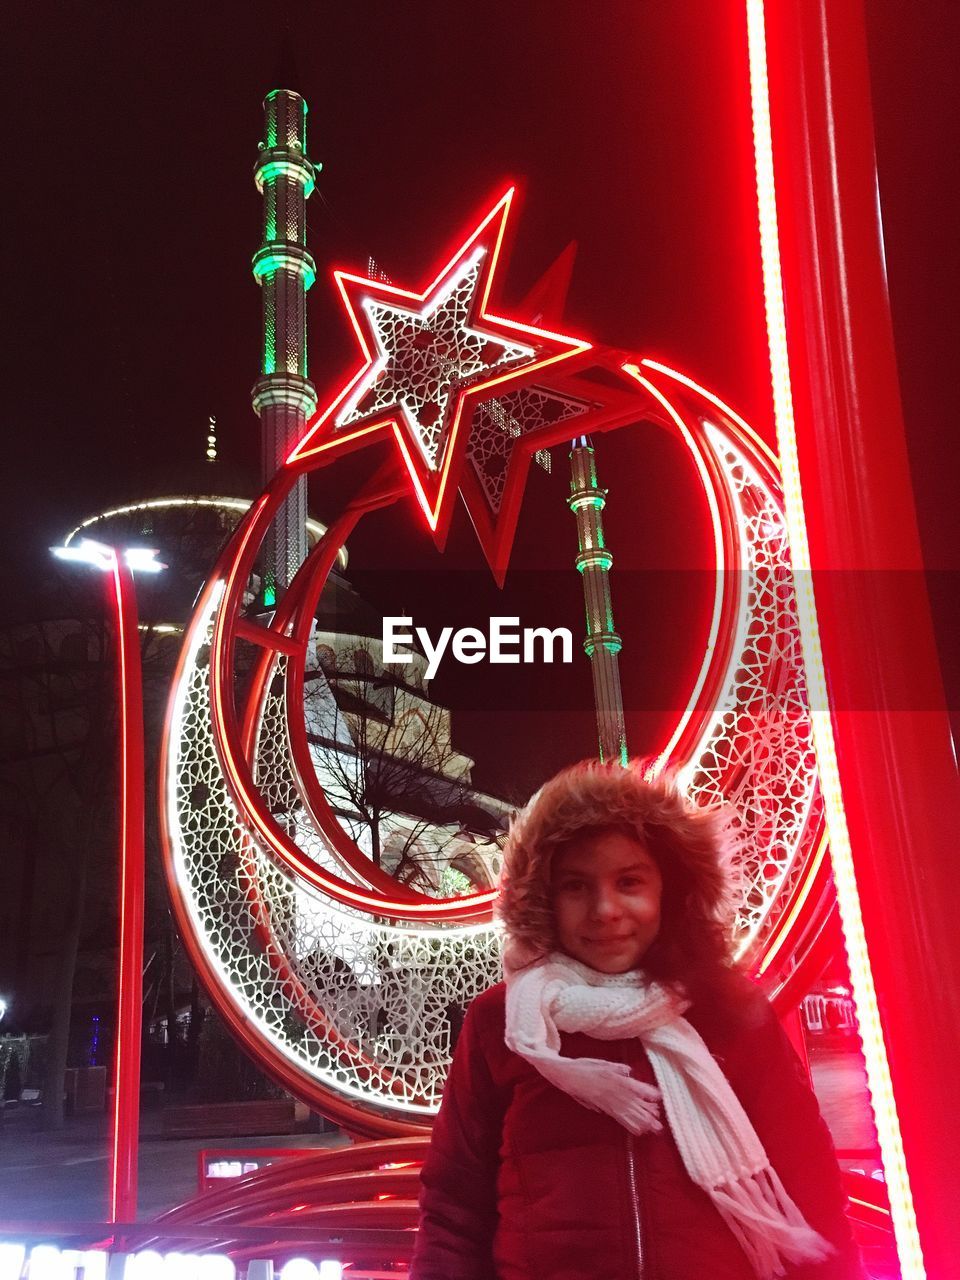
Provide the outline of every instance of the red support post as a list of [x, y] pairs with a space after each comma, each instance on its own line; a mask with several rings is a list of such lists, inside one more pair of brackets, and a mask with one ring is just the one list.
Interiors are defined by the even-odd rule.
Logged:
[[[864, 18], [862, 0], [789, 0], [769, 5], [746, 0], [753, 36], [751, 57], [761, 222], [764, 226], [764, 103], [768, 105], [776, 213], [768, 190], [764, 274], [781, 457], [793, 450], [826, 686], [828, 719], [845, 822], [848, 951], [852, 903], [863, 924], [857, 963], [867, 965], [876, 994], [876, 1024], [860, 1028], [886, 1055], [891, 1096], [874, 1096], [875, 1107], [891, 1109], [902, 1142], [902, 1168], [887, 1168], [891, 1192], [907, 1187], [898, 1240], [904, 1277], [953, 1275], [960, 1252], [960, 1218], [955, 1211], [960, 1151], [960, 1109], [956, 1105], [956, 1074], [960, 1053], [960, 969], [957, 964], [960, 881], [955, 866], [960, 790], [926, 589], [906, 449], [884, 263]], [[758, 83], [756, 33], [765, 18], [767, 85]]]
[[142, 1006], [143, 932], [145, 873], [144, 838], [144, 762], [142, 680], [134, 576], [120, 554], [115, 551], [110, 586], [117, 617], [120, 731], [120, 869], [119, 968], [115, 1067], [115, 1096], [112, 1135], [110, 1222], [134, 1222], [137, 1215], [137, 1194]]

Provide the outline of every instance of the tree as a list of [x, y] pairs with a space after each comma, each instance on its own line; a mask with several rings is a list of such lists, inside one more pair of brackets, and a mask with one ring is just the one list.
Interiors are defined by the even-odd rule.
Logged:
[[[364, 637], [338, 637], [337, 647], [320, 645], [318, 667], [307, 675], [305, 705], [309, 741], [317, 775], [333, 808], [374, 863], [391, 872], [396, 879], [426, 892], [444, 894], [490, 878], [483, 873], [482, 840], [499, 825], [500, 812], [493, 804], [488, 811], [470, 785], [471, 760], [452, 746], [450, 711], [430, 699], [419, 665], [413, 665], [410, 684], [385, 671], [374, 642]], [[463, 859], [464, 882], [449, 877], [450, 845], [458, 834], [463, 847], [455, 851], [454, 859], [472, 849], [473, 859]], [[463, 842], [468, 826], [480, 833], [480, 841]]]
[[47, 1005], [49, 1016], [43, 1087], [44, 1126], [58, 1129], [63, 1123], [63, 1080], [68, 1057], [73, 989], [92, 880], [101, 887], [97, 853], [115, 844], [114, 781], [115, 702], [109, 662], [104, 660], [110, 639], [102, 608], [91, 607], [89, 597], [66, 579], [58, 579], [56, 598], [62, 616], [10, 625], [0, 632], [0, 720], [4, 724], [0, 751], [0, 782], [4, 795], [2, 820], [9, 849], [20, 855], [15, 864], [19, 891], [8, 894], [3, 931], [7, 980], [18, 1006]]
[[[17, 1018], [47, 1030], [42, 1112], [45, 1128], [63, 1125], [63, 1083], [72, 1048], [75, 1061], [83, 1058], [72, 1016], [77, 1002], [113, 1002], [117, 958], [117, 840], [118, 718], [115, 626], [105, 607], [101, 576], [49, 570], [49, 578], [31, 605], [32, 618], [0, 628], [0, 788], [3, 798], [0, 822], [7, 849], [7, 892], [0, 904], [0, 987], [13, 993]], [[142, 642], [148, 795], [155, 794], [156, 751], [148, 748], [158, 740], [175, 637], [145, 633]], [[160, 937], [169, 926], [169, 911], [156, 857], [149, 858], [145, 909], [148, 939]], [[148, 850], [156, 847], [156, 813], [147, 806]]]

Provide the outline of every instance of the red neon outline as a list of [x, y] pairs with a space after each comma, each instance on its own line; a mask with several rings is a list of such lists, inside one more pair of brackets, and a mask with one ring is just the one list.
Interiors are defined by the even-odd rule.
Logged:
[[171, 685], [172, 693], [167, 709], [158, 770], [160, 827], [164, 872], [179, 930], [192, 964], [205, 983], [206, 990], [225, 1023], [239, 1040], [253, 1049], [261, 1066], [281, 1085], [345, 1127], [348, 1132], [381, 1137], [403, 1137], [422, 1133], [429, 1122], [418, 1123], [411, 1119], [400, 1120], [386, 1115], [366, 1111], [319, 1080], [308, 1076], [291, 1062], [252, 1023], [228, 992], [222, 975], [208, 958], [177, 876], [174, 839], [168, 811], [168, 787], [173, 719], [193, 634], [200, 618], [205, 616], [209, 599], [223, 579], [223, 564], [231, 548], [228, 543], [215, 571], [204, 588], [196, 606], [195, 615], [180, 652]]
[[[552, 365], [591, 350], [591, 343], [486, 312], [499, 260], [515, 187], [504, 193], [424, 291], [418, 293], [344, 271], [335, 271], [334, 277], [365, 360], [343, 388], [313, 422], [287, 458], [287, 465], [296, 465], [324, 450], [337, 448], [341, 443], [355, 443], [363, 433], [392, 433], [429, 528], [442, 539], [452, 514], [452, 498], [448, 499], [451, 477], [459, 470], [466, 441], [461, 426], [465, 406], [488, 393], [491, 388], [522, 378], [526, 379]], [[403, 302], [421, 312], [433, 294], [439, 291], [500, 215], [491, 251], [480, 267], [481, 276], [469, 323], [495, 340], [522, 335], [531, 340], [534, 348], [564, 347], [457, 391], [438, 477], [420, 458], [404, 419], [385, 411], [381, 417], [344, 437], [332, 435], [311, 447], [310, 441], [335, 417], [336, 412], [380, 359], [371, 348], [368, 329], [359, 319], [363, 300], [377, 298]], [[509, 333], [498, 332], [498, 325]]]
[[[257, 794], [251, 779], [237, 778], [232, 765], [227, 779], [237, 783], [236, 797], [268, 844], [294, 872], [338, 900], [370, 909], [370, 896], [343, 880], [334, 889], [328, 874], [307, 862], [281, 829], [273, 830], [274, 822], [251, 798]], [[710, 450], [693, 444], [699, 433], [699, 427], [681, 417], [678, 410], [646, 379], [628, 365], [626, 372], [673, 415], [674, 426], [679, 419], [701, 474], [705, 492], [712, 492], [720, 504], [720, 524], [725, 533], [724, 564], [738, 564], [739, 545], [736, 521], [725, 508], [725, 488]], [[376, 899], [379, 912], [400, 919], [455, 919], [475, 922], [487, 917], [493, 892], [448, 901], [450, 909], [439, 907], [439, 900], [427, 899], [413, 910], [401, 902], [403, 891], [393, 884], [391, 897]], [[713, 670], [703, 682], [698, 697], [687, 707], [687, 720], [680, 735], [674, 735], [675, 759], [685, 760], [696, 744], [715, 708], [718, 684], [724, 674], [729, 657], [723, 645], [716, 645], [709, 665]], [[305, 773], [302, 760], [296, 769], [303, 786], [301, 794], [307, 808], [342, 857], [358, 871], [357, 860], [366, 861], [334, 819], [332, 824], [324, 819], [324, 805], [318, 805], [310, 770]], [[758, 457], [754, 433], [742, 434], [727, 421], [720, 426], [738, 441], [763, 474], [763, 455]], [[732, 642], [731, 618], [736, 615], [736, 601], [728, 593], [722, 605], [716, 634]], [[263, 507], [251, 516], [251, 524], [241, 542], [239, 557], [246, 556], [254, 541], [253, 521], [264, 521], [270, 513]], [[230, 575], [231, 588], [237, 588], [247, 577], [237, 559]], [[229, 731], [218, 702], [215, 717], [216, 732]], [[219, 687], [221, 646], [215, 642], [217, 656], [211, 667]], [[242, 758], [246, 767], [245, 751], [231, 752], [227, 745], [225, 751], [233, 761]], [[723, 581], [728, 587], [736, 582], [736, 574], [725, 574]], [[295, 718], [291, 725], [291, 742], [297, 742]], [[783, 929], [778, 931], [780, 946], [787, 940]], [[718, 407], [726, 407], [715, 396], [710, 399]], [[228, 611], [230, 602], [225, 599], [221, 610]], [[294, 638], [294, 650], [303, 637]], [[692, 719], [697, 706], [701, 714]], [[291, 660], [299, 661], [296, 652]]]
[[[773, 984], [779, 981], [773, 961], [788, 943], [794, 951], [805, 932], [823, 921], [834, 906], [835, 898], [825, 857], [826, 839], [823, 814], [814, 817], [815, 828], [807, 827], [810, 850], [807, 865], [794, 891], [782, 908], [774, 928], [758, 949], [754, 946], [747, 958], [767, 986], [778, 1007], [785, 1007]], [[638, 363], [669, 377], [719, 410], [724, 418], [715, 425], [736, 443], [756, 469], [782, 512], [783, 505], [782, 489], [774, 455], [754, 430], [721, 399], [687, 376], [659, 362], [644, 359]], [[709, 651], [686, 709], [661, 756], [687, 764], [715, 708], [729, 654], [709, 674], [710, 656]], [[701, 422], [687, 419], [681, 433], [697, 462], [705, 489], [709, 484], [715, 495], [726, 494], [726, 485], [718, 482], [710, 448], [704, 448], [699, 461], [692, 442], [702, 434]], [[725, 563], [731, 568], [740, 569], [740, 547], [736, 520], [727, 509], [721, 509]], [[737, 606], [736, 590], [729, 595], [718, 623], [716, 656], [720, 658], [720, 638], [724, 636], [733, 644]], [[624, 362], [623, 370], [651, 391], [674, 418], [675, 425], [681, 426], [679, 411], [649, 379], [643, 377], [635, 364]], [[723, 578], [734, 577], [739, 581], [739, 574], [726, 573]], [[820, 792], [819, 777], [815, 789]]]
[[669, 739], [656, 755], [664, 764], [669, 760], [686, 764], [714, 714], [723, 678], [731, 658], [739, 607], [739, 586], [741, 568], [739, 530], [726, 489], [711, 450], [700, 440], [701, 430], [689, 422], [666, 395], [640, 373], [635, 363], [625, 362], [622, 367], [624, 373], [633, 378], [659, 403], [673, 424], [694, 460], [710, 510], [717, 570], [717, 584], [705, 655], [686, 707]]
[[[416, 1120], [398, 1121], [385, 1117], [359, 1113], [352, 1101], [346, 1101], [318, 1082], [309, 1080], [266, 1042], [255, 1036], [258, 1054], [274, 1076], [296, 1092], [307, 1093], [314, 1101], [322, 1097], [324, 1109], [339, 1116], [355, 1129], [360, 1128], [370, 1132], [406, 1132], [417, 1127]], [[248, 569], [252, 562], [258, 540], [265, 530], [273, 511], [296, 476], [293, 468], [284, 472], [248, 513], [244, 527], [238, 529], [223, 555], [213, 582], [226, 575], [236, 596], [235, 607], [239, 607]], [[220, 976], [207, 965], [201, 953], [199, 969], [208, 975], [208, 983], [218, 995], [217, 1006], [227, 1006], [228, 1022], [245, 1040], [251, 1037], [249, 1025], [233, 1006], [229, 995], [222, 989]], [[268, 635], [254, 637], [262, 647], [261, 663], [272, 662], [276, 652], [274, 643]], [[277, 611], [272, 626], [287, 629], [290, 615]], [[334, 460], [335, 455], [330, 451], [316, 459], [314, 465], [323, 466]], [[181, 903], [178, 908], [184, 917], [188, 936], [192, 931], [192, 922]], [[220, 607], [222, 615], [229, 612], [226, 594]], [[728, 421], [720, 421], [720, 428], [726, 432], [732, 430]], [[291, 604], [300, 592], [290, 591]], [[212, 675], [219, 663], [212, 660]], [[299, 662], [299, 653], [291, 658], [294, 663]], [[754, 449], [747, 448], [748, 455], [753, 455]], [[246, 561], [246, 569], [241, 565], [240, 560]], [[180, 895], [175, 887], [174, 898]], [[289, 636], [296, 642], [300, 637]]]
[[795, 949], [798, 937], [810, 923], [824, 894], [826, 894], [821, 911], [831, 910], [835, 904], [830, 871], [827, 836], [822, 816], [818, 822], [820, 834], [806, 868], [790, 900], [786, 903], [774, 929], [766, 943], [757, 971], [760, 977], [772, 970], [773, 962], [789, 941]]
[[144, 753], [139, 641], [133, 574], [111, 547], [113, 591], [115, 597], [119, 660], [121, 809], [119, 959], [117, 1021], [115, 1053], [115, 1092], [112, 1120], [110, 1195], [110, 1221], [135, 1221], [137, 1210], [140, 1062], [141, 1051], [144, 866]]
[[646, 368], [662, 374], [680, 383], [709, 402], [734, 422], [751, 444], [754, 450], [758, 450], [768, 465], [768, 478], [776, 481], [779, 488], [780, 476], [777, 455], [767, 442], [739, 415], [725, 402], [691, 377], [660, 362], [649, 358], [644, 358], [639, 363]]
[[[316, 416], [303, 437], [295, 446], [286, 461], [289, 466], [329, 445], [324, 445], [308, 450], [306, 446], [328, 418], [340, 405], [376, 360], [367, 343], [367, 332], [359, 322], [352, 300], [344, 284], [347, 279], [356, 285], [405, 299], [411, 303], [422, 302], [439, 287], [461, 258], [466, 255], [498, 212], [501, 212], [501, 225], [496, 244], [497, 253], [502, 242], [506, 214], [516, 188], [511, 186], [487, 213], [480, 223], [448, 260], [424, 291], [420, 294], [342, 270], [335, 270], [333, 276], [366, 362], [355, 373], [330, 404]], [[486, 285], [488, 291], [491, 273], [488, 267]], [[386, 422], [377, 424], [378, 428], [385, 426]]]
[[462, 898], [406, 900], [396, 885], [393, 891], [401, 896], [391, 899], [340, 880], [306, 858], [274, 819], [260, 799], [243, 752], [240, 729], [232, 697], [228, 695], [236, 623], [253, 560], [274, 511], [297, 478], [295, 470], [284, 468], [242, 521], [221, 558], [216, 576], [226, 573], [225, 593], [217, 613], [210, 658], [211, 705], [215, 742], [222, 767], [233, 797], [259, 835], [288, 867], [308, 883], [342, 903], [396, 919], [469, 922], [487, 919], [497, 891], [492, 890]]
[[[308, 813], [335, 853], [371, 890], [396, 894], [401, 899], [422, 902], [428, 901], [426, 896], [400, 885], [390, 876], [373, 865], [345, 832], [328, 806], [316, 806], [317, 785], [306, 742], [306, 729], [301, 710], [299, 721], [291, 713], [291, 704], [287, 698], [288, 730], [291, 736], [291, 764], [300, 796]], [[304, 593], [313, 599], [318, 595], [347, 536], [362, 512], [351, 518], [348, 511], [336, 521], [313, 549], [295, 577], [274, 616], [271, 628], [291, 632], [289, 654], [301, 688], [311, 617], [303, 621], [305, 612]], [[266, 646], [250, 682], [242, 726], [241, 747], [245, 761], [252, 762], [264, 690], [273, 673], [278, 650]], [[298, 751], [297, 725], [302, 729], [303, 749]], [[312, 595], [311, 586], [318, 578], [320, 584]], [[292, 681], [288, 668], [287, 684]]]
[[[801, 597], [801, 641], [810, 685], [819, 684], [825, 703], [813, 726], [826, 810], [832, 838], [831, 852], [855, 1009], [863, 1045], [869, 1091], [888, 1188], [899, 1262], [905, 1279], [920, 1280], [927, 1274], [911, 1179], [897, 1108], [887, 1040], [887, 1017], [882, 1018], [872, 954], [883, 941], [867, 937], [858, 872], [851, 839], [831, 713], [836, 711], [828, 697], [817, 599], [811, 595], [804, 629]], [[779, 136], [775, 145], [768, 68], [768, 37], [763, 0], [745, 0], [760, 255], [768, 357], [777, 437], [792, 500], [787, 514], [795, 564], [806, 571], [812, 569], [791, 370], [792, 358], [804, 344], [788, 338], [788, 302], [781, 263], [780, 226], [777, 204], [783, 174], [790, 172]], [[803, 216], [798, 195], [793, 200], [794, 212], [810, 233], [819, 225], [812, 184], [802, 194]], [[845, 349], [841, 369], [833, 381], [853, 386], [864, 358]], [[849, 188], [845, 187], [841, 196], [831, 194], [830, 231], [835, 237]], [[830, 75], [826, 25], [816, 33], [823, 63], [815, 76]], [[895, 364], [891, 349], [876, 363], [888, 365], [895, 393]], [[831, 301], [847, 288], [835, 280], [826, 293]], [[837, 182], [837, 152], [831, 154], [829, 183]], [[842, 344], [832, 339], [826, 348], [834, 359]], [[867, 144], [872, 143], [872, 123], [867, 105]], [[791, 304], [790, 318], [796, 320], [803, 308]], [[839, 271], [847, 270], [844, 250], [839, 255]], [[803, 71], [795, 82], [806, 97]], [[827, 402], [821, 387], [812, 399]], [[817, 266], [823, 257], [819, 248], [813, 254]], [[826, 119], [833, 145], [832, 119]], [[817, 289], [817, 306], [824, 302]]]
[[[225, 593], [217, 614], [211, 657], [211, 707], [215, 740], [227, 783], [238, 805], [267, 844], [294, 874], [331, 898], [382, 916], [426, 922], [481, 922], [488, 918], [492, 892], [465, 899], [402, 901], [405, 891], [391, 882], [391, 898], [337, 879], [308, 862], [261, 806], [247, 764], [255, 699], [248, 703], [245, 732], [241, 732], [232, 695], [232, 659], [236, 638], [247, 638], [263, 648], [258, 669], [268, 672], [279, 652], [289, 653], [288, 676], [305, 658], [303, 626], [309, 624], [303, 593], [295, 609], [276, 615], [270, 629], [252, 629], [239, 618], [242, 596], [257, 549], [272, 514], [297, 476], [391, 433], [430, 526], [438, 535], [450, 513], [453, 489], [450, 481], [466, 449], [467, 433], [459, 431], [467, 398], [487, 395], [492, 387], [529, 377], [531, 373], [569, 360], [558, 380], [564, 392], [596, 407], [570, 424], [555, 424], [520, 440], [511, 458], [509, 503], [519, 509], [523, 470], [544, 435], [554, 433], [560, 438], [590, 422], [590, 431], [609, 430], [637, 419], [637, 404], [627, 394], [609, 393], [607, 406], [596, 404], [598, 384], [574, 380], [588, 351], [594, 365], [623, 372], [653, 398], [688, 438], [705, 489], [724, 512], [725, 492], [711, 451], [694, 442], [700, 434], [655, 386], [618, 353], [486, 312], [505, 231], [512, 189], [499, 200], [421, 296], [339, 271], [335, 277], [365, 360], [291, 453], [284, 468], [245, 517], [223, 555], [217, 570], [225, 580]], [[322, 429], [374, 361], [353, 299], [362, 287], [371, 296], [396, 297], [423, 304], [500, 214], [493, 249], [484, 263], [474, 312], [492, 327], [568, 345], [568, 350], [548, 355], [521, 368], [495, 375], [458, 393], [436, 492], [436, 505], [432, 508], [423, 482], [417, 464], [419, 456], [401, 422], [388, 416], [340, 435], [322, 436]], [[672, 379], [722, 412], [721, 431], [737, 439], [772, 490], [780, 493], [772, 452], [736, 414], [698, 383], [656, 361], [646, 360], [643, 367]], [[356, 1107], [333, 1095], [337, 1106], [330, 1108], [331, 1091], [310, 1080], [269, 1047], [259, 1047], [273, 1074], [301, 1092], [306, 1088], [325, 1098], [327, 1109], [342, 1115], [356, 1115]], [[485, 512], [487, 524], [477, 530], [496, 574], [501, 558], [505, 569], [511, 541], [506, 521], [498, 520], [496, 531]], [[804, 903], [781, 916], [773, 956], [803, 927], [808, 933], [817, 914]], [[716, 662], [718, 674], [703, 681], [698, 700], [702, 717], [713, 715], [717, 689], [710, 689], [721, 678], [728, 664]], [[728, 512], [719, 521], [718, 556], [739, 547], [737, 525]], [[688, 720], [674, 746], [692, 750], [703, 729], [693, 723], [694, 708], [688, 707]], [[309, 810], [311, 773], [293, 763]], [[732, 639], [733, 631], [722, 615], [717, 624], [717, 637]], [[820, 883], [815, 866], [802, 881], [804, 893]], [[231, 1006], [229, 1021], [245, 1039], [243, 1020]], [[232, 1003], [220, 987], [220, 974], [212, 974], [212, 983], [225, 1005]], [[378, 1118], [370, 1123], [379, 1133], [389, 1124], [405, 1125]], [[320, 815], [314, 812], [319, 827], [328, 834]], [[353, 841], [348, 841], [352, 853], [362, 858]], [[308, 442], [319, 435], [319, 443], [308, 449]], [[466, 473], [460, 482], [469, 493]], [[294, 635], [286, 634], [292, 618]], [[299, 595], [291, 589], [291, 603]]]

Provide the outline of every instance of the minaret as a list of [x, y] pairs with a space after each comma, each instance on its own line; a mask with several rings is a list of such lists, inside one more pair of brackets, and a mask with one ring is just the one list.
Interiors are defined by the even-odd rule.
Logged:
[[[252, 403], [261, 420], [263, 485], [271, 479], [303, 433], [304, 424], [317, 406], [316, 392], [307, 375], [305, 294], [316, 278], [315, 263], [306, 249], [306, 200], [314, 189], [317, 169], [306, 157], [306, 104], [300, 95], [288, 89], [275, 89], [264, 99], [265, 133], [254, 177], [263, 198], [263, 240], [252, 262], [253, 274], [261, 286], [263, 327], [261, 375], [253, 389]], [[300, 478], [279, 511], [265, 543], [262, 562], [263, 604], [271, 609], [306, 556], [307, 479]]]
[[601, 513], [606, 501], [606, 491], [598, 486], [594, 451], [586, 437], [580, 437], [571, 450], [571, 494], [568, 501], [577, 523], [579, 550], [575, 564], [582, 576], [586, 611], [587, 633], [583, 646], [591, 664], [601, 760], [626, 763], [628, 758], [618, 656], [623, 643], [614, 628], [609, 573], [614, 557], [605, 546]]

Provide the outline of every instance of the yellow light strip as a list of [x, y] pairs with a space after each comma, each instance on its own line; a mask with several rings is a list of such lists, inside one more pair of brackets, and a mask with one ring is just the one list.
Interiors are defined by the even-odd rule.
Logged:
[[827, 851], [827, 839], [821, 836], [812, 860], [804, 875], [804, 883], [796, 895], [796, 899], [793, 907], [787, 916], [777, 922], [775, 939], [769, 945], [758, 967], [758, 974], [763, 974], [768, 969], [791, 934], [796, 919], [805, 908], [810, 889], [815, 880]]
[[790, 540], [803, 655], [811, 704], [811, 721], [824, 801], [840, 915], [873, 1108], [891, 1208], [891, 1214], [903, 1280], [925, 1280], [926, 1275], [880, 1019], [842, 795], [813, 588], [794, 419], [780, 259], [763, 0], [746, 0], [752, 114], [763, 281], [774, 408], [787, 523]]

